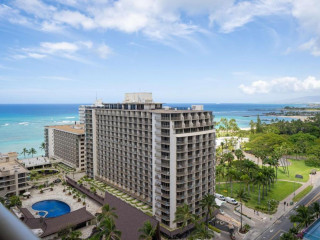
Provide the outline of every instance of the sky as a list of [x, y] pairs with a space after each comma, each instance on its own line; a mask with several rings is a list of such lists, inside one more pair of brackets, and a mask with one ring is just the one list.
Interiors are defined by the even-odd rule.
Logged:
[[155, 101], [171, 103], [188, 102], [211, 103], [273, 103], [289, 99], [320, 95], [320, 0], [314, 0], [160, 0], [117, 0], [0, 0], [0, 103], [89, 103], [100, 97], [106, 102], [121, 102], [125, 92], [152, 92]]

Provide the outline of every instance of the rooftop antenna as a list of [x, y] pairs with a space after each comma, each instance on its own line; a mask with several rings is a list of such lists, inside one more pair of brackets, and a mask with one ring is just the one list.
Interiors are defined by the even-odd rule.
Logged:
[[97, 100], [97, 91], [96, 93], [96, 102]]

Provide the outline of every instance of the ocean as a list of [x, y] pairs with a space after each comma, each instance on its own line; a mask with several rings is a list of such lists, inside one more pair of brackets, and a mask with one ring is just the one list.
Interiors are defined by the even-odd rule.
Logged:
[[[27, 149], [34, 148], [39, 152], [35, 155], [42, 155], [45, 153], [39, 148], [44, 139], [44, 126], [51, 125], [71, 124], [79, 120], [78, 113], [78, 108], [80, 104], [0, 104], [0, 152], [6, 152], [15, 151], [20, 153], [25, 146]], [[272, 112], [276, 112], [288, 105], [278, 104], [203, 104], [205, 110], [209, 110], [213, 111], [215, 117], [215, 121], [217, 121], [222, 117], [231, 118], [235, 118], [240, 128], [241, 127], [249, 127], [250, 120], [256, 120], [258, 114], [262, 120], [267, 122], [275, 118], [270, 116], [262, 116], [263, 113]], [[168, 106], [175, 107], [189, 107], [193, 104], [168, 104]], [[298, 105], [289, 105], [293, 107]], [[285, 120], [290, 120], [289, 118], [285, 118]]]

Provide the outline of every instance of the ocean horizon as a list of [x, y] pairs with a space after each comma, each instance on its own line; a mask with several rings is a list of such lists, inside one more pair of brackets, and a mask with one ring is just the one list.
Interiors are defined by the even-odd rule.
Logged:
[[[88, 104], [0, 104], [0, 153], [15, 151], [21, 153], [22, 149], [25, 147], [29, 149], [33, 147], [38, 151], [37, 155], [42, 155], [45, 153], [39, 148], [44, 139], [44, 126], [51, 125], [71, 124], [79, 120], [78, 111], [78, 107], [81, 105], [90, 105]], [[305, 106], [300, 104], [274, 104], [232, 103], [171, 103], [163, 105], [173, 107], [189, 107], [192, 105], [204, 105], [204, 110], [213, 111], [215, 121], [219, 121], [221, 117], [231, 118], [235, 118], [240, 128], [248, 127], [251, 120], [256, 121], [257, 115], [260, 115], [261, 120], [264, 122], [268, 122], [278, 117], [268, 116], [264, 116], [265, 113], [270, 112], [279, 112], [284, 106]], [[279, 119], [292, 120], [289, 118], [277, 118]]]

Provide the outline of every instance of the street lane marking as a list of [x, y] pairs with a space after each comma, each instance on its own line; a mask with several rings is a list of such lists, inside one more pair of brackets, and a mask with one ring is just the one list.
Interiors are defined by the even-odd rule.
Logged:
[[270, 240], [274, 239], [280, 232], [286, 233], [284, 232], [287, 232], [281, 229], [277, 231], [272, 237], [273, 238], [268, 239]]
[[320, 196], [320, 192], [314, 196], [306, 205], [305, 203], [305, 206], [309, 206], [312, 202], [318, 200]]

